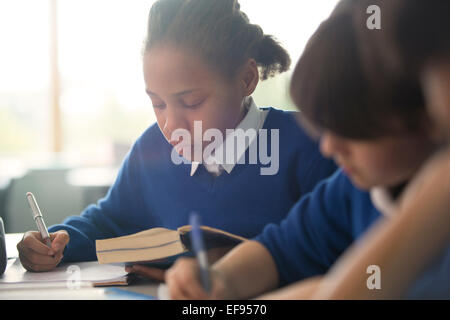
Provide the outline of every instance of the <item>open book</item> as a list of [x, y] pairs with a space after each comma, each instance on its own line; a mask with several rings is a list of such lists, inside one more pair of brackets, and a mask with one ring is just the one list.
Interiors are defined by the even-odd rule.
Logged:
[[[131, 235], [102, 240], [96, 240], [96, 252], [98, 260], [100, 264], [125, 262], [126, 263], [135, 263], [137, 262], [148, 263], [157, 267], [166, 268], [170, 266], [178, 256], [191, 253], [191, 243], [190, 236], [191, 226], [187, 225], [174, 230], [163, 228], [154, 228]], [[205, 226], [201, 226], [205, 244], [206, 250], [225, 247], [232, 247], [248, 239], [218, 229]]]

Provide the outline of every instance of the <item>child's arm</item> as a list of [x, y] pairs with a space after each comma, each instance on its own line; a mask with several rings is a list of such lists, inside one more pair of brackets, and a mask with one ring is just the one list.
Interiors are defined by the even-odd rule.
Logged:
[[272, 292], [262, 295], [256, 299], [263, 300], [307, 300], [312, 298], [321, 282], [323, 280], [323, 276], [317, 276], [306, 279]]
[[181, 260], [177, 263], [166, 274], [166, 280], [171, 287], [172, 297], [181, 299], [195, 297], [205, 299], [209, 297], [218, 298], [248, 298], [257, 296], [283, 285], [325, 273], [328, 268], [338, 255], [350, 245], [352, 239], [349, 229], [350, 224], [348, 214], [341, 214], [347, 211], [349, 192], [356, 192], [342, 172], [338, 172], [332, 177], [317, 186], [314, 191], [301, 199], [291, 210], [287, 218], [282, 221], [280, 225], [269, 224], [261, 234], [252, 241], [247, 242], [237, 247], [213, 266], [213, 282], [218, 286], [211, 296], [207, 296], [199, 286], [196, 260]]
[[138, 224], [140, 220], [138, 215], [146, 212], [140, 187], [141, 183], [139, 176], [140, 167], [139, 158], [140, 149], [135, 145], [124, 161], [116, 179], [106, 196], [97, 203], [89, 206], [78, 216], [72, 216], [66, 219], [62, 224], [54, 225], [49, 228], [49, 232], [55, 232], [60, 230], [64, 230], [70, 235], [70, 240], [66, 247], [63, 262], [75, 261], [96, 260], [95, 244], [95, 240], [115, 237], [136, 232], [136, 229], [132, 226]]
[[[320, 299], [391, 299], [402, 298], [423, 270], [429, 265], [433, 258], [437, 257], [449, 243], [450, 237], [450, 165], [450, 151], [448, 150], [432, 160], [408, 189], [400, 204], [398, 215], [389, 220], [385, 219], [375, 226], [360, 243], [356, 245], [343, 256], [321, 284], [314, 297]], [[381, 274], [381, 290], [368, 290], [367, 281], [369, 275], [366, 268], [371, 265], [376, 265], [380, 267]]]
[[258, 242], [254, 241], [248, 241], [235, 248], [211, 267], [212, 292], [208, 294], [202, 289], [199, 278], [198, 266], [195, 259], [179, 259], [171, 269], [167, 271], [165, 279], [172, 299], [245, 299], [256, 296], [268, 291], [272, 290], [277, 286], [278, 280], [278, 273], [274, 262], [270, 254], [265, 247]]
[[[140, 166], [139, 155], [142, 149], [138, 140], [126, 158], [119, 172], [117, 179], [105, 198], [101, 199], [97, 205], [91, 205], [84, 210], [80, 216], [73, 216], [66, 219], [63, 223], [49, 227], [49, 232], [56, 240], [60, 247], [49, 253], [42, 247], [38, 237], [32, 232], [27, 232], [18, 246], [19, 255], [23, 264], [27, 266], [29, 270], [42, 271], [52, 270], [60, 262], [83, 261], [96, 260], [95, 240], [136, 232], [133, 226], [137, 224], [138, 214], [145, 211], [141, 195], [139, 175]], [[54, 253], [55, 257], [51, 257]]]

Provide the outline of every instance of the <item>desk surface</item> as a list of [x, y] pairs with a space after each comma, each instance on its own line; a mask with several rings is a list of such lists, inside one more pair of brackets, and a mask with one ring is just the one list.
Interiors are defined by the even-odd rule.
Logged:
[[[158, 284], [150, 281], [142, 281], [128, 286], [100, 288], [85, 286], [75, 289], [70, 289], [63, 285], [48, 284], [38, 283], [18, 285], [2, 285], [0, 282], [0, 300], [7, 300], [11, 299], [16, 300], [130, 300], [150, 299], [157, 296], [157, 290]], [[8, 265], [5, 274], [7, 273], [9, 268], [14, 267], [13, 265], [18, 256], [17, 252], [16, 245], [22, 238], [22, 234], [6, 234], [6, 241], [8, 260]]]

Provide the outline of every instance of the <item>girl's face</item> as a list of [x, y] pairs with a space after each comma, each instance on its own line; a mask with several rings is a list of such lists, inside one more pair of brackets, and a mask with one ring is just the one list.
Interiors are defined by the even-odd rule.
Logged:
[[[145, 53], [143, 64], [146, 90], [152, 102], [158, 125], [168, 142], [174, 146], [178, 145], [177, 151], [182, 155], [181, 146], [188, 145], [191, 149], [191, 157], [192, 161], [194, 144], [202, 144], [203, 148], [210, 142], [194, 141], [194, 121], [202, 121], [202, 133], [209, 129], [217, 129], [221, 131], [224, 138], [226, 129], [234, 129], [243, 118], [243, 105], [244, 97], [251, 94], [247, 89], [244, 83], [237, 78], [235, 82], [228, 80], [215, 70], [205, 63], [196, 55], [171, 45], [157, 45]], [[191, 141], [175, 141], [172, 135], [176, 129], [184, 129], [190, 132]]]
[[448, 138], [450, 139], [450, 61], [444, 62], [432, 64], [426, 69], [422, 78], [425, 96], [426, 97], [428, 110], [431, 116], [441, 132]]
[[416, 172], [433, 150], [433, 145], [428, 137], [420, 135], [405, 134], [401, 136], [381, 138], [376, 140], [354, 140], [338, 136], [326, 130], [322, 135], [320, 141], [320, 145], [321, 151], [325, 156], [333, 158], [355, 184], [362, 189], [368, 190], [373, 187], [395, 187], [409, 180]]

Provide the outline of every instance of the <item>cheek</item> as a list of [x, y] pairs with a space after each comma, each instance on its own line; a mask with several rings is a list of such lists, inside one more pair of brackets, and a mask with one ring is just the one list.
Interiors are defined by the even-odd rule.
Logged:
[[158, 109], [154, 108], [153, 111], [155, 115], [158, 125], [162, 124], [163, 122], [164, 124], [165, 118], [164, 113], [162, 112]]
[[366, 169], [367, 174], [376, 185], [394, 186], [409, 180], [414, 174], [423, 159], [424, 155], [419, 154], [421, 149], [410, 148], [409, 146], [399, 147], [375, 156], [366, 159]]
[[385, 186], [395, 184], [398, 179], [399, 169], [399, 165], [402, 161], [397, 161], [388, 153], [383, 154], [370, 152], [354, 152], [352, 157], [353, 171], [350, 177], [354, 182], [364, 189], [369, 189], [375, 186]]
[[370, 165], [370, 172], [374, 179], [382, 183], [390, 181], [392, 177], [393, 179], [399, 173], [399, 169], [402, 167], [403, 161], [395, 161], [398, 159], [389, 156], [385, 157], [381, 156], [382, 157], [372, 157], [368, 162]]
[[361, 171], [364, 171], [365, 176], [370, 177], [375, 181], [384, 180], [386, 176], [390, 176], [391, 172], [393, 171], [393, 167], [395, 167], [390, 159], [385, 158], [387, 157], [380, 157], [380, 155], [362, 155], [359, 160]]
[[168, 142], [170, 140], [170, 136], [167, 136], [167, 133], [164, 132], [164, 127], [166, 120], [165, 116], [163, 112], [157, 109], [154, 109], [154, 111], [157, 123], [161, 131], [165, 137]]
[[238, 123], [240, 112], [240, 101], [237, 101], [221, 99], [219, 97], [215, 99], [211, 99], [206, 107], [202, 116], [203, 121], [205, 129], [211, 128], [218, 129], [222, 131], [226, 129], [234, 129]]

